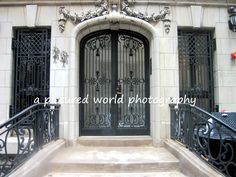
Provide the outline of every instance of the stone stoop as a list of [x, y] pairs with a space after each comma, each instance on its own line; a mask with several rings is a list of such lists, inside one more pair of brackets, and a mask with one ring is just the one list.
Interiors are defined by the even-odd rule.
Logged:
[[76, 177], [74, 176], [83, 177], [121, 177], [184, 177], [179, 168], [179, 160], [163, 147], [156, 147], [152, 146], [152, 139], [148, 137], [79, 137], [76, 145], [65, 148], [58, 153], [49, 163], [49, 173], [43, 177]]

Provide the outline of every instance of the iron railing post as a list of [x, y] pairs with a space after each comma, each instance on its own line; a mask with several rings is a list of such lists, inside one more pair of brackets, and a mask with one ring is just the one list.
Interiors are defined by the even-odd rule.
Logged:
[[35, 128], [36, 128], [35, 131], [35, 139], [36, 147], [35, 147], [37, 150], [40, 149], [41, 143], [42, 143], [41, 136], [42, 131], [41, 133], [42, 121], [41, 117], [42, 113], [41, 112], [37, 112], [36, 114], [35, 125], [36, 123]]
[[183, 107], [185, 108], [184, 109], [182, 113], [183, 117], [183, 126], [184, 127], [180, 127], [181, 130], [183, 128], [183, 134], [184, 142], [187, 148], [189, 148], [189, 106], [187, 105]]
[[13, 106], [11, 104], [9, 107], [9, 117], [12, 117], [14, 113], [13, 108]]
[[192, 150], [193, 148], [193, 140], [194, 136], [193, 138], [194, 132], [193, 119], [192, 115], [193, 117], [192, 112], [190, 104], [188, 107], [189, 107], [188, 111], [189, 109], [189, 113], [188, 116], [189, 114], [188, 121], [188, 139], [189, 149]]
[[171, 139], [176, 139], [176, 133], [175, 129], [176, 123], [176, 117], [177, 119], [176, 114], [173, 104], [172, 106], [171, 104], [170, 108], [170, 112], [171, 126], [170, 133]]
[[58, 104], [56, 107], [55, 105], [54, 119], [55, 123], [54, 121], [55, 125], [54, 123], [55, 127], [55, 140], [59, 138], [59, 110], [60, 106]]

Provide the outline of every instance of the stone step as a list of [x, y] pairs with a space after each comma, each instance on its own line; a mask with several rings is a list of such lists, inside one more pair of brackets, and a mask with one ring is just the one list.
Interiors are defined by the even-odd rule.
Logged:
[[128, 147], [102, 147], [80, 146], [66, 148], [62, 151], [57, 154], [54, 159], [51, 160], [50, 165], [50, 172], [76, 173], [107, 173], [136, 172], [134, 173], [143, 172], [169, 172], [179, 170], [179, 161], [172, 154], [162, 147], [157, 148], [149, 146], [143, 147], [130, 146]]
[[171, 172], [155, 172], [137, 173], [50, 173], [44, 176], [45, 177], [186, 177], [185, 175], [178, 171], [173, 171]]
[[123, 146], [121, 147], [128, 146], [147, 146], [152, 145], [152, 138], [149, 136], [82, 136], [77, 139], [77, 143], [78, 145], [89, 146], [95, 146], [112, 147]]

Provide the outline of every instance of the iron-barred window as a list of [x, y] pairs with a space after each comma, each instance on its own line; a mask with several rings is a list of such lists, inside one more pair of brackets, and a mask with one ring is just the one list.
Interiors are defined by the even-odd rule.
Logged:
[[185, 95], [190, 98], [197, 98], [197, 102], [196, 105], [208, 111], [213, 111], [214, 107], [214, 95], [213, 88], [214, 90], [213, 73], [213, 69], [212, 40], [212, 31], [199, 31], [179, 30], [178, 33], [179, 70], [179, 78], [180, 96], [184, 97]]
[[49, 96], [50, 62], [50, 52], [51, 28], [18, 28], [14, 30], [14, 36], [12, 44], [13, 48], [14, 60], [15, 61], [14, 66], [14, 97], [13, 114], [20, 112], [23, 109], [33, 104], [34, 99], [38, 97], [41, 103], [44, 99], [44, 98]]

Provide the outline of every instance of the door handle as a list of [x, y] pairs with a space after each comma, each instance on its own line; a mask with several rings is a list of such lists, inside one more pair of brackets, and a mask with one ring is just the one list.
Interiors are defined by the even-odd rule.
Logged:
[[116, 93], [118, 98], [121, 97], [122, 93], [121, 85], [119, 83], [116, 90]]

